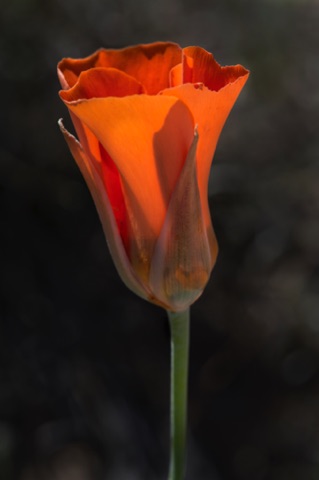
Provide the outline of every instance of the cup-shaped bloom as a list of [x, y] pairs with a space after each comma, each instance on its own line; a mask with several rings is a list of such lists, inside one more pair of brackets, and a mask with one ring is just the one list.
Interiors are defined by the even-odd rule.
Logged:
[[218, 249], [210, 217], [207, 194], [209, 171], [219, 135], [229, 113], [248, 77], [248, 71], [241, 66], [221, 67], [207, 51], [198, 47], [180, 48], [177, 44], [159, 42], [116, 50], [101, 49], [85, 59], [64, 58], [58, 65], [58, 73], [62, 88], [59, 95], [68, 108], [79, 140], [67, 131], [60, 120], [60, 128], [92, 194], [102, 223], [108, 245], [119, 274], [129, 288], [142, 297], [172, 311], [184, 310], [200, 296], [208, 280], [216, 259]]

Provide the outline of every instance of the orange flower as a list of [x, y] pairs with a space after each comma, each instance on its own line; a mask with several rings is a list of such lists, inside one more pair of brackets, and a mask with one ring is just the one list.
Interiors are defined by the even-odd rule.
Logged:
[[137, 294], [171, 311], [184, 310], [200, 296], [208, 280], [217, 256], [217, 244], [211, 222], [207, 197], [208, 180], [211, 163], [219, 136], [226, 119], [248, 77], [248, 71], [241, 66], [220, 67], [211, 54], [199, 47], [180, 48], [177, 44], [160, 42], [117, 50], [100, 50], [85, 59], [63, 59], [57, 67], [62, 89], [59, 95], [69, 109], [79, 141], [66, 130], [60, 120], [59, 125], [73, 155], [88, 185], [98, 210], [110, 251], [119, 273], [126, 285]]

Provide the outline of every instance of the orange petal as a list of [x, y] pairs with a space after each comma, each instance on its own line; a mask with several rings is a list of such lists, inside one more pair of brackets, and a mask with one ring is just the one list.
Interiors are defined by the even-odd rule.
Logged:
[[200, 47], [187, 47], [183, 49], [183, 83], [202, 83], [212, 91], [217, 91], [226, 85], [235, 81], [240, 77], [248, 74], [246, 69], [240, 65], [223, 67], [218, 64], [211, 53]]
[[[111, 158], [88, 127], [84, 124], [71, 111], [71, 116], [81, 144], [84, 150], [94, 164], [103, 179], [107, 193], [125, 248], [128, 248], [127, 227], [126, 210], [118, 172]], [[79, 77], [78, 81], [71, 89], [60, 91], [60, 97], [64, 100], [69, 102], [84, 99], [112, 96], [122, 97], [128, 95], [143, 93], [143, 87], [135, 79], [120, 71], [110, 68], [102, 68], [100, 67], [82, 72]]]
[[183, 84], [183, 64], [181, 63], [172, 68], [170, 71], [169, 76], [169, 86], [172, 87], [177, 86]]
[[127, 257], [115, 220], [111, 206], [103, 184], [99, 175], [92, 164], [89, 158], [84, 151], [80, 143], [65, 128], [61, 119], [59, 123], [60, 128], [75, 160], [87, 184], [95, 203], [103, 228], [109, 248], [112, 257], [119, 274], [126, 285], [135, 293], [145, 299], [150, 298], [151, 294], [147, 288], [141, 285], [134, 272]]
[[65, 101], [69, 102], [83, 99], [98, 98], [112, 96], [119, 97], [123, 97], [127, 95], [139, 94], [144, 93], [144, 89], [142, 85], [132, 77], [123, 72], [120, 71], [113, 68], [94, 68], [81, 73], [76, 84], [68, 90], [61, 90], [59, 93], [61, 98]]
[[88, 127], [81, 122], [72, 112], [69, 112], [74, 126], [83, 149], [86, 153], [90, 155], [90, 160], [94, 163], [95, 167], [101, 175], [101, 157], [100, 144], [98, 140]]
[[98, 58], [101, 50], [99, 50], [89, 56], [82, 59], [64, 58], [58, 63], [57, 68], [58, 77], [60, 81], [61, 85], [63, 89], [69, 89], [75, 85], [81, 72], [93, 68], [97, 66]]
[[103, 182], [106, 189], [107, 194], [119, 231], [126, 253], [129, 254], [129, 250], [130, 244], [129, 239], [128, 224], [129, 220], [125, 202], [122, 184], [120, 175], [112, 159], [100, 143], [99, 142], [101, 157], [101, 169]]
[[58, 65], [58, 73], [62, 87], [66, 89], [75, 85], [79, 76], [82, 71], [95, 67], [111, 67], [122, 71], [133, 77], [144, 86], [148, 94], [156, 94], [161, 90], [169, 87], [169, 73], [172, 67], [181, 62], [182, 56], [182, 50], [177, 44], [168, 42], [157, 42], [155, 43], [135, 46], [117, 50], [108, 50], [102, 49], [96, 52], [92, 55], [83, 59], [78, 59], [64, 58]]
[[206, 225], [210, 225], [210, 215], [207, 205], [208, 181], [211, 164], [219, 136], [226, 120], [236, 100], [248, 77], [248, 73], [239, 77], [232, 83], [230, 83], [218, 91], [211, 91], [207, 88], [200, 85], [185, 84], [165, 90], [161, 93], [166, 96], [171, 95], [180, 99], [186, 104], [193, 115], [195, 123], [198, 127], [199, 139], [197, 155], [198, 182], [206, 221]]
[[168, 203], [192, 141], [194, 124], [192, 116], [185, 105], [174, 97], [136, 95], [123, 98], [110, 98], [93, 99], [70, 103], [66, 103], [68, 107], [94, 134], [102, 144], [115, 163], [128, 190], [128, 195], [134, 197], [142, 213], [150, 227], [151, 234], [156, 236], [159, 232], [165, 216]]
[[196, 83], [192, 81], [193, 65], [193, 59], [183, 54], [182, 62], [171, 69], [170, 74], [170, 87], [177, 86], [186, 83]]
[[71, 111], [70, 114], [83, 150], [84, 151], [92, 166], [104, 184], [122, 240], [126, 251], [128, 246], [127, 231], [127, 215], [120, 178], [119, 173], [111, 158], [100, 143], [96, 137], [87, 126], [80, 121]]
[[94, 133], [114, 162], [121, 176], [127, 211], [131, 221], [132, 232], [131, 261], [144, 280], [148, 275], [149, 261], [152, 255], [154, 245], [163, 224], [170, 198], [182, 168], [193, 138], [194, 121], [191, 114], [183, 102], [173, 97], [137, 95], [123, 98], [110, 97], [106, 98], [86, 100], [79, 102], [67, 103], [68, 108]]
[[217, 255], [217, 245], [215, 240], [214, 248], [211, 247], [207, 233], [207, 228], [204, 221], [197, 178], [196, 157], [198, 138], [197, 132], [195, 132], [194, 139], [190, 149], [184, 166], [171, 199], [163, 227], [154, 251], [150, 274], [150, 285], [157, 298], [169, 305], [172, 311], [186, 310], [201, 294], [208, 280]]

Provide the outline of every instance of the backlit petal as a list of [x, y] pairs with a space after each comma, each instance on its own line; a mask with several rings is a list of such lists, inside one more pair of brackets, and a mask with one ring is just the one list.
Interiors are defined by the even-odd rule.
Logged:
[[70, 112], [73, 123], [83, 150], [92, 167], [99, 176], [104, 184], [120, 234], [123, 243], [126, 249], [128, 245], [127, 236], [127, 216], [120, 178], [118, 171], [112, 160], [91, 130], [84, 124], [71, 112]]
[[165, 90], [161, 93], [166, 96], [169, 95], [179, 98], [186, 104], [193, 115], [195, 123], [198, 127], [199, 138], [197, 154], [198, 182], [207, 226], [210, 222], [210, 215], [207, 206], [207, 195], [208, 181], [211, 164], [218, 140], [224, 124], [236, 100], [248, 77], [248, 73], [239, 77], [233, 82], [228, 84], [218, 91], [212, 91], [201, 85], [197, 85], [187, 84]]
[[163, 224], [170, 198], [182, 168], [193, 138], [194, 121], [191, 114], [183, 102], [174, 97], [137, 95], [117, 99], [113, 97], [67, 103], [68, 108], [94, 133], [114, 162], [121, 176], [127, 211], [131, 219], [132, 243], [130, 258], [135, 268], [140, 270], [143, 278], [148, 275], [149, 262], [153, 252], [154, 244]]
[[236, 81], [239, 77], [247, 75], [247, 70], [240, 65], [232, 66], [220, 66], [216, 61], [211, 53], [200, 47], [187, 47], [183, 49], [183, 83], [202, 83], [212, 91], [217, 91], [228, 84]]
[[139, 94], [144, 93], [144, 88], [137, 80], [123, 72], [120, 71], [113, 68], [97, 68], [88, 70], [81, 73], [76, 84], [68, 90], [62, 90], [59, 92], [62, 99], [68, 102], [84, 99], [97, 98], [112, 96], [119, 97], [123, 97], [127, 95]]
[[[125, 248], [128, 249], [127, 215], [118, 171], [111, 158], [89, 127], [78, 119], [75, 114], [71, 112], [71, 116], [81, 144], [84, 150], [96, 168], [103, 180], [107, 193], [120, 233]], [[60, 90], [60, 97], [64, 100], [69, 102], [78, 100], [111, 96], [122, 97], [130, 93], [130, 95], [143, 93], [144, 89], [135, 79], [120, 71], [110, 68], [96, 68], [82, 72], [79, 77], [78, 82], [70, 90]]]
[[[176, 187], [171, 199], [163, 227], [154, 251], [150, 274], [150, 286], [158, 298], [169, 305], [171, 310], [177, 311], [185, 309], [199, 297], [208, 280], [217, 255], [217, 245], [215, 239], [214, 246], [210, 245], [207, 228], [204, 222], [197, 178], [196, 153], [198, 138], [197, 132], [195, 132], [194, 139]], [[212, 229], [209, 236], [213, 235]]]
[[183, 84], [183, 64], [181, 63], [172, 68], [169, 74], [169, 86], [172, 87], [177, 86]]
[[[58, 93], [65, 102], [77, 101], [78, 100], [111, 96], [122, 97], [127, 95], [131, 95], [143, 93], [143, 88], [140, 83], [128, 75], [112, 68], [97, 68], [82, 72], [79, 77], [76, 85], [68, 90], [62, 90]], [[78, 118], [71, 112], [71, 117], [79, 137], [84, 150], [92, 154], [97, 162], [100, 162], [100, 147], [99, 142], [95, 136], [86, 125], [82, 124]]]
[[145, 299], [149, 298], [151, 295], [147, 287], [143, 287], [137, 278], [128, 259], [116, 224], [111, 206], [103, 184], [99, 175], [96, 171], [90, 160], [84, 151], [80, 143], [65, 128], [61, 119], [59, 125], [61, 130], [73, 156], [88, 186], [96, 206], [103, 228], [112, 258], [121, 277], [125, 284], [135, 293]]
[[133, 77], [145, 87], [147, 93], [152, 95], [157, 93], [161, 90], [169, 87], [169, 73], [172, 67], [181, 62], [182, 56], [182, 50], [177, 44], [168, 42], [157, 42], [146, 45], [139, 45], [122, 49], [112, 50], [107, 50], [103, 49], [99, 50], [92, 55], [83, 59], [76, 59], [66, 58], [61, 61], [58, 66], [58, 72], [61, 84], [64, 89], [74, 86], [81, 72], [96, 67], [111, 67], [122, 71]]

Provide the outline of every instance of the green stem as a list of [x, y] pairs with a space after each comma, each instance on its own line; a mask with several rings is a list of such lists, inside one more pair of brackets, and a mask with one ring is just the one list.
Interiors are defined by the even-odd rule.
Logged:
[[169, 480], [183, 480], [185, 469], [186, 424], [187, 422], [187, 393], [188, 371], [189, 341], [189, 333], [190, 313], [189, 309], [182, 312], [167, 312], [169, 317], [171, 334], [171, 381], [170, 414], [170, 431], [171, 435]]

